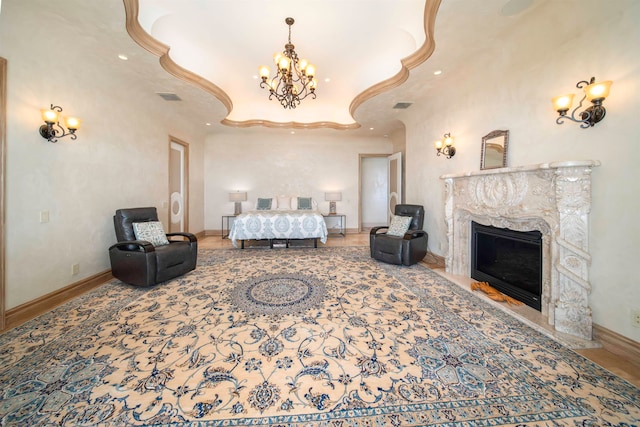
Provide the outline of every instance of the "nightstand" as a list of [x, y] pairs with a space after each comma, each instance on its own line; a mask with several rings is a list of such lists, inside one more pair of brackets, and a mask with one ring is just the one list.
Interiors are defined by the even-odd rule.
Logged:
[[233, 220], [237, 215], [230, 214], [228, 215], [222, 215], [222, 220], [221, 229], [222, 239], [228, 238], [230, 230], [231, 225], [233, 224]]
[[[323, 214], [327, 228], [329, 236], [339, 236], [346, 237], [346, 214]], [[334, 230], [333, 232], [330, 230]]]

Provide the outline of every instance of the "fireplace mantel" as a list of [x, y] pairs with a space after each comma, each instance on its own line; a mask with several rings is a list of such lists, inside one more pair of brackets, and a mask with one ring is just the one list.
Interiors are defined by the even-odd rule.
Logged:
[[470, 277], [471, 244], [470, 239], [471, 222], [519, 231], [541, 231], [543, 238], [542, 312], [557, 331], [588, 340], [592, 340], [592, 317], [589, 302], [590, 285], [588, 270], [591, 259], [588, 249], [589, 217], [591, 202], [591, 170], [599, 165], [600, 161], [569, 161], [534, 165], [494, 169], [440, 176], [445, 181], [445, 219], [447, 226], [448, 252], [446, 258], [446, 272]]

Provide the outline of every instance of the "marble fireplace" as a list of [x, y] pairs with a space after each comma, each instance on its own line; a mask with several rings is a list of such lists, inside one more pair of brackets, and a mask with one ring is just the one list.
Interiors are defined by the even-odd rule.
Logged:
[[519, 231], [539, 231], [542, 235], [542, 280], [541, 311], [555, 330], [585, 340], [592, 340], [592, 317], [589, 302], [590, 286], [588, 270], [591, 258], [589, 252], [589, 215], [591, 203], [591, 170], [599, 165], [599, 161], [571, 161], [507, 168], [493, 169], [441, 176], [445, 183], [445, 219], [447, 226], [448, 252], [446, 258], [446, 272], [469, 277], [471, 266], [471, 221], [484, 225]]

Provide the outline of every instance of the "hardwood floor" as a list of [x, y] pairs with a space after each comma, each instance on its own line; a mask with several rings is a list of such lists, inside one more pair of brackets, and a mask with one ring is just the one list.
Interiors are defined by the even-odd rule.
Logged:
[[[625, 379], [640, 388], [640, 361], [627, 357], [613, 353], [603, 348], [576, 349], [576, 352], [613, 373]], [[349, 234], [345, 237], [329, 237], [326, 246], [369, 246], [369, 233], [354, 233]], [[218, 249], [233, 248], [231, 241], [227, 239], [223, 239], [219, 236], [207, 236], [203, 238], [199, 238], [199, 248]], [[428, 254], [423, 263], [430, 268], [442, 271], [444, 267], [439, 259], [429, 255]]]

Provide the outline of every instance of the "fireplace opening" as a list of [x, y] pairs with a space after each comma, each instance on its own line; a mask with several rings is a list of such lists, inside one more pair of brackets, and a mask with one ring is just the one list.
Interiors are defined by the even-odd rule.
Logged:
[[481, 281], [489, 282], [493, 287], [539, 311], [541, 310], [542, 273], [542, 235], [540, 231], [523, 232], [483, 225], [472, 222], [471, 278]]

